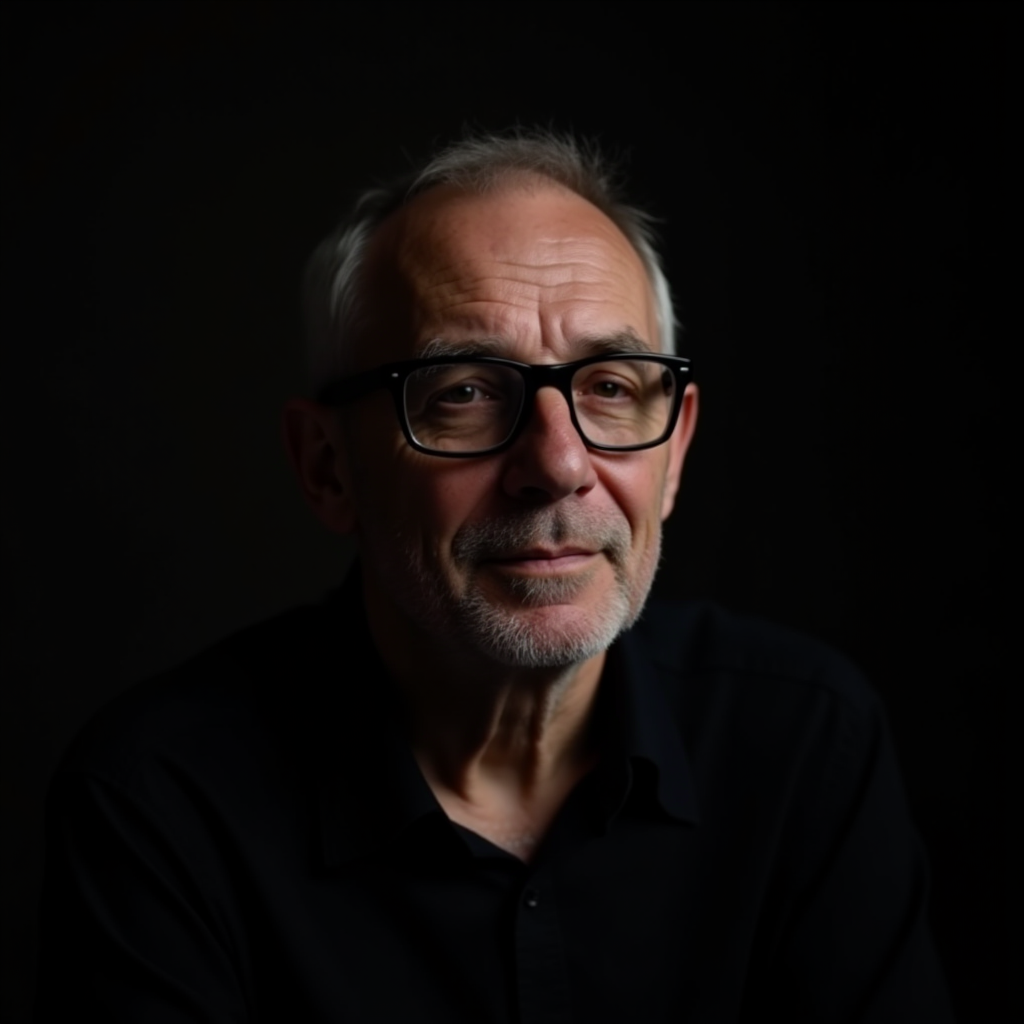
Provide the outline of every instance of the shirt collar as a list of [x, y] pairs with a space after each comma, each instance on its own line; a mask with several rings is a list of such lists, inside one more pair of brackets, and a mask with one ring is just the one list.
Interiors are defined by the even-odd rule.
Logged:
[[[324, 864], [335, 867], [384, 847], [416, 832], [429, 830], [466, 852], [418, 767], [402, 727], [398, 691], [371, 640], [363, 603], [361, 573], [356, 563], [340, 588], [330, 593], [317, 611], [318, 645], [325, 664], [340, 666], [330, 671], [337, 684], [317, 691], [308, 719], [312, 723], [309, 754], [315, 764]], [[641, 635], [630, 630], [610, 648], [599, 693], [599, 735], [602, 748], [602, 791], [606, 829], [627, 802], [652, 795], [663, 813], [682, 823], [698, 823], [696, 796], [689, 763], [655, 666], [647, 655]]]
[[[624, 633], [609, 651], [602, 688], [610, 699], [608, 703], [618, 721], [614, 727], [620, 749], [630, 763], [633, 787], [640, 783], [638, 768], [651, 780], [654, 797], [663, 811], [678, 821], [697, 825], [699, 818], [695, 784], [683, 741], [664, 691], [664, 683], [648, 653], [643, 635], [637, 628]], [[685, 685], [685, 680], [672, 678], [673, 685]]]

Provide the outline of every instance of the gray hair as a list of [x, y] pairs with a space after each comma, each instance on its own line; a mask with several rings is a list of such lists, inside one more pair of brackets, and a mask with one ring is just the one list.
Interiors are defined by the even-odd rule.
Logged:
[[593, 143], [548, 131], [519, 129], [503, 135], [473, 135], [446, 147], [419, 169], [387, 184], [362, 192], [349, 215], [314, 251], [306, 267], [303, 294], [307, 348], [307, 379], [313, 393], [344, 376], [352, 364], [351, 343], [363, 314], [359, 281], [368, 242], [380, 223], [418, 194], [443, 183], [476, 193], [488, 192], [524, 175], [547, 178], [581, 196], [602, 211], [621, 230], [641, 258], [653, 290], [662, 352], [675, 353], [676, 322], [670, 289], [654, 244], [653, 216], [623, 200], [615, 171]]

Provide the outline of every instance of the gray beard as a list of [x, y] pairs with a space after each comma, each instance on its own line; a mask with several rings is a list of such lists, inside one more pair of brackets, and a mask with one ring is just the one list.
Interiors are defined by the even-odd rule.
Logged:
[[[631, 542], [630, 528], [623, 517], [611, 518], [578, 508], [570, 512], [563, 508], [535, 509], [462, 527], [453, 538], [452, 553], [456, 564], [465, 572], [468, 583], [465, 593], [456, 595], [441, 575], [423, 564], [421, 553], [406, 550], [400, 554], [405, 566], [396, 566], [399, 574], [415, 576], [414, 586], [403, 588], [399, 599], [413, 619], [433, 633], [472, 647], [498, 663], [520, 668], [566, 668], [583, 662], [606, 650], [617, 636], [636, 621], [646, 601], [660, 554], [660, 536], [651, 562], [636, 568], [648, 578], [630, 580], [627, 573]], [[530, 547], [575, 544], [603, 552], [611, 564], [616, 580], [602, 608], [590, 615], [589, 620], [558, 629], [543, 622], [543, 607], [569, 603], [592, 582], [596, 570], [555, 577], [509, 577], [502, 582], [509, 595], [520, 607], [507, 607], [488, 598], [478, 580], [478, 570], [488, 561], [508, 557]]]

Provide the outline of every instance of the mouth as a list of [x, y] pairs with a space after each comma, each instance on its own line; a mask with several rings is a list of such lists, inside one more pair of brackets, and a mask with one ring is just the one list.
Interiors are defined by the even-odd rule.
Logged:
[[533, 548], [491, 559], [491, 564], [501, 569], [517, 573], [542, 576], [553, 575], [575, 571], [589, 567], [601, 552], [588, 549], [575, 547], [553, 549]]

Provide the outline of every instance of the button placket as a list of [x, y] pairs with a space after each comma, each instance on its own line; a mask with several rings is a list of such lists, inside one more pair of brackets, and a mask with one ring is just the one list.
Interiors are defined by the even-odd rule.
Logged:
[[523, 1024], [552, 1024], [573, 1021], [567, 962], [552, 880], [542, 872], [533, 876], [521, 892], [515, 926], [516, 967], [520, 1017]]

